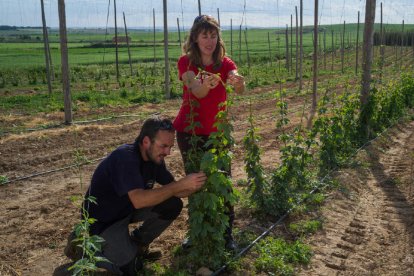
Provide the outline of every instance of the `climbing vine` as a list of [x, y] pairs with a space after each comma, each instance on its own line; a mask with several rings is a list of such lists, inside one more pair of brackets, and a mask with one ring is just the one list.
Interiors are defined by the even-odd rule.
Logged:
[[[224, 234], [226, 229], [229, 225], [226, 203], [234, 204], [236, 198], [232, 190], [232, 183], [229, 173], [231, 166], [231, 161], [232, 157], [230, 149], [234, 142], [231, 134], [233, 129], [229, 119], [228, 109], [232, 102], [230, 96], [233, 89], [222, 82], [221, 84], [225, 86], [228, 94], [228, 100], [219, 107], [220, 110], [216, 116], [216, 121], [214, 125], [218, 130], [210, 135], [208, 140], [202, 149], [198, 146], [199, 141], [193, 134], [193, 139], [189, 141], [193, 146], [188, 157], [191, 168], [201, 170], [206, 174], [207, 180], [202, 190], [190, 196], [189, 205], [189, 237], [192, 242], [189, 255], [192, 263], [198, 266], [206, 266], [212, 268], [217, 268], [222, 262], [226, 254]], [[192, 113], [189, 117], [190, 123], [189, 130], [192, 130], [199, 125], [194, 124], [194, 119], [197, 114]]]
[[251, 195], [251, 199], [259, 210], [264, 210], [266, 206], [266, 201], [265, 203], [266, 195], [265, 197], [267, 187], [266, 178], [263, 167], [261, 164], [261, 150], [259, 147], [258, 143], [261, 138], [257, 133], [257, 128], [254, 127], [254, 120], [251, 103], [250, 101], [249, 108], [249, 115], [248, 119], [249, 125], [246, 134], [243, 139], [243, 143], [245, 150], [244, 162], [247, 175], [249, 191]]
[[309, 166], [312, 160], [311, 148], [315, 143], [313, 135], [308, 135], [302, 127], [306, 102], [304, 104], [300, 123], [294, 129], [292, 133], [286, 133], [285, 128], [291, 123], [287, 116], [288, 105], [285, 99], [285, 91], [281, 90], [279, 94], [280, 98], [278, 103], [280, 118], [276, 124], [281, 133], [278, 138], [283, 143], [280, 149], [281, 157], [281, 164], [272, 173], [270, 182], [271, 188], [272, 209], [274, 215], [280, 215], [289, 209], [310, 189], [311, 177]]

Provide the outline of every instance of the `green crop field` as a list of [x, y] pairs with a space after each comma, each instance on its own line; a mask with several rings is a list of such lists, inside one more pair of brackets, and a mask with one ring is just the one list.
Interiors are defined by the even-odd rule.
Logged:
[[[159, 29], [155, 34], [155, 45], [152, 31], [132, 30], [128, 33], [131, 38], [130, 49], [132, 61], [132, 76], [130, 71], [127, 48], [124, 42], [119, 47], [120, 80], [116, 80], [115, 59], [115, 45], [111, 42], [115, 29], [109, 29], [106, 35], [104, 29], [68, 29], [68, 43], [71, 89], [75, 111], [79, 102], [92, 108], [119, 105], [124, 106], [144, 102], [158, 102], [164, 100], [164, 60], [163, 33]], [[51, 112], [63, 109], [60, 78], [60, 47], [58, 30], [54, 29], [49, 30], [50, 46], [53, 67], [52, 96], [46, 98], [47, 86], [44, 52], [41, 29], [23, 28], [12, 30], [0, 30], [0, 108], [5, 111], [12, 110], [31, 113], [40, 112]], [[283, 81], [294, 80], [294, 65], [292, 70], [286, 70], [285, 65], [286, 44], [285, 29], [242, 29], [241, 34], [238, 28], [234, 28], [232, 33], [229, 29], [223, 31], [223, 38], [226, 44], [227, 52], [239, 66], [239, 70], [246, 78], [246, 84], [249, 89], [273, 84]], [[327, 74], [330, 67], [338, 71], [342, 68], [340, 51], [343, 25], [333, 25], [331, 26], [320, 26], [320, 64], [329, 62], [330, 66], [320, 66], [320, 75]], [[171, 97], [181, 96], [181, 83], [177, 80], [176, 62], [181, 53], [178, 31], [169, 32], [170, 87]], [[354, 71], [357, 24], [346, 24], [344, 68], [346, 74]], [[313, 36], [312, 27], [306, 26], [303, 30], [303, 43], [304, 55], [303, 78], [308, 79], [311, 75]], [[295, 28], [292, 41], [289, 27], [289, 49], [292, 62], [295, 63], [296, 50]], [[385, 25], [387, 31], [401, 30], [402, 25]], [[414, 25], [404, 25], [407, 32], [414, 30]], [[361, 24], [359, 42], [361, 46], [363, 24]], [[123, 29], [119, 29], [119, 36], [124, 35]], [[335, 52], [331, 52], [333, 40]], [[180, 33], [183, 41], [186, 34]], [[121, 88], [123, 97], [118, 93]], [[326, 47], [323, 55], [324, 43]]]
[[[227, 52], [235, 61], [247, 62], [247, 48], [252, 62], [268, 60], [270, 55], [274, 58], [285, 56], [285, 29], [242, 29], [241, 36], [238, 29], [233, 29], [232, 38], [230, 30], [223, 31], [223, 38], [226, 44]], [[0, 30], [0, 69], [27, 68], [31, 67], [44, 66], [44, 58], [43, 39], [41, 29], [18, 29], [16, 30]], [[107, 36], [104, 29], [68, 29], [69, 64], [74, 65], [115, 63], [115, 45], [110, 43], [114, 33], [114, 29], [109, 29]], [[164, 56], [163, 41], [163, 33], [158, 30], [155, 34], [155, 47], [152, 31], [144, 31], [132, 30], [128, 32], [131, 39], [131, 54], [133, 62], [152, 62], [154, 58], [154, 47], [156, 60], [162, 60]], [[326, 46], [328, 51], [332, 48], [331, 33], [334, 30], [334, 47], [338, 48], [340, 44], [340, 35], [343, 29], [343, 25], [333, 25], [331, 26], [320, 26], [320, 33], [326, 32]], [[58, 30], [52, 28], [49, 32], [50, 46], [53, 64], [57, 66], [60, 65], [60, 50]], [[179, 41], [179, 32], [169, 32], [169, 58], [174, 62], [181, 53]], [[303, 45], [305, 56], [313, 50], [312, 42], [313, 38], [312, 27], [304, 27]], [[357, 24], [347, 24], [345, 28], [346, 34], [345, 43], [356, 43]], [[119, 46], [119, 63], [128, 63], [128, 56], [126, 44], [124, 43]], [[401, 30], [401, 25], [385, 25], [387, 31]], [[290, 41], [290, 27], [289, 30], [289, 46], [292, 42], [295, 50], [295, 30], [293, 30], [293, 41]], [[360, 25], [360, 42], [362, 42], [362, 32], [363, 24]], [[414, 29], [414, 25], [405, 25], [406, 30]], [[125, 36], [123, 29], [119, 29], [118, 36]], [[187, 33], [181, 33], [182, 42]], [[268, 33], [270, 40], [269, 46]]]

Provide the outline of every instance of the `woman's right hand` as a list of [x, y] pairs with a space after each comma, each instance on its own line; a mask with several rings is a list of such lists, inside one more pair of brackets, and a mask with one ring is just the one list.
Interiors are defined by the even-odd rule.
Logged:
[[182, 76], [183, 81], [185, 85], [186, 85], [188, 89], [196, 98], [200, 99], [206, 97], [211, 89], [214, 89], [220, 82], [221, 81], [220, 76], [205, 72], [203, 72], [202, 76], [201, 74], [196, 76], [194, 72], [192, 71], [186, 71]]

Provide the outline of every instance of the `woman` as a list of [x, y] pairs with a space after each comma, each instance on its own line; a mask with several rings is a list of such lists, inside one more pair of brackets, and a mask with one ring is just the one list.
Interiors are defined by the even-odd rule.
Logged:
[[[192, 172], [188, 164], [187, 153], [192, 147], [190, 143], [190, 139], [193, 134], [197, 136], [197, 146], [200, 151], [204, 151], [208, 150], [204, 146], [210, 134], [218, 130], [214, 126], [216, 114], [223, 108], [222, 103], [226, 102], [227, 96], [224, 84], [229, 84], [233, 86], [236, 93], [241, 93], [245, 90], [244, 77], [238, 74], [236, 65], [226, 54], [218, 23], [213, 17], [206, 15], [201, 15], [195, 18], [195, 19], [189, 35], [183, 47], [184, 55], [179, 58], [178, 63], [179, 78], [183, 81], [183, 102], [178, 114], [174, 122], [174, 126], [177, 131], [177, 142], [183, 159], [187, 174]], [[230, 204], [226, 204], [229, 210], [229, 227], [226, 232], [226, 249], [235, 250], [235, 244], [232, 237], [232, 226], [234, 218], [234, 208]]]

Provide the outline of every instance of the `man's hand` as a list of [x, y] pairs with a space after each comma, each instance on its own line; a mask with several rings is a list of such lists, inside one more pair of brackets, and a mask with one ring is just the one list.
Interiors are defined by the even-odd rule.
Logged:
[[152, 189], [135, 189], [128, 192], [129, 198], [133, 205], [137, 209], [147, 207], [154, 206], [160, 203], [173, 196], [180, 197], [186, 197], [197, 191], [201, 189], [205, 182], [207, 178], [203, 171], [198, 173], [194, 173], [187, 176], [178, 181], [168, 184], [158, 188]]
[[180, 189], [180, 191], [179, 192], [175, 194], [175, 196], [180, 197], [186, 197], [197, 191], [201, 189], [203, 185], [204, 185], [207, 178], [204, 172], [200, 172], [198, 173], [194, 173], [190, 174], [178, 181], [177, 186], [179, 185]]

